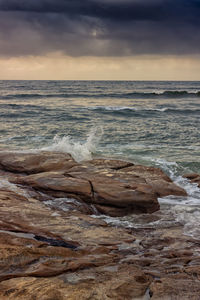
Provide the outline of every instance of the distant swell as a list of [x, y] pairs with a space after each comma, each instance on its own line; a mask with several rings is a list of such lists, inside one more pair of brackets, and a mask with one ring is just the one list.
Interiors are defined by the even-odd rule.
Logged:
[[177, 96], [177, 97], [180, 96], [195, 96], [200, 97], [200, 91], [195, 92], [181, 91], [166, 91], [161, 94], [171, 97], [169, 96], [174, 96], [172, 97]]
[[165, 90], [167, 91], [149, 92], [134, 92], [122, 93], [124, 92], [116, 93], [103, 93], [100, 91], [91, 93], [87, 93], [87, 91], [83, 93], [58, 93], [38, 94], [40, 93], [28, 94], [24, 93], [20, 94], [14, 94], [0, 95], [1, 99], [18, 99], [23, 98], [21, 99], [40, 98], [126, 98], [130, 99], [143, 98], [162, 98], [160, 97], [167, 98], [171, 98], [200, 97], [200, 91], [189, 91], [181, 90], [183, 91], [171, 90]]
[[22, 93], [24, 94], [9, 94], [1, 96], [2, 99], [25, 99], [40, 98], [44, 97], [44, 95], [40, 94], [28, 94]]
[[127, 93], [126, 96], [131, 97], [135, 97], [150, 98], [161, 98], [159, 97], [171, 98], [194, 97], [200, 97], [200, 91], [191, 92], [187, 91], [166, 90], [166, 91], [151, 92], [137, 93], [139, 92]]
[[87, 107], [88, 110], [93, 110], [102, 113], [107, 113], [122, 114], [126, 114], [130, 113], [134, 114], [151, 113], [164, 113], [187, 114], [191, 114], [200, 113], [200, 109], [180, 109], [164, 107], [162, 108], [146, 108], [130, 107], [126, 107], [102, 106], [96, 106], [94, 107]]

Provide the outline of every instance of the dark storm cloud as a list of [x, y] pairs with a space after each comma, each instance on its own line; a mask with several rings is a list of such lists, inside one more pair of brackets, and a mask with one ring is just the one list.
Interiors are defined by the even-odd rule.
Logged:
[[60, 51], [73, 56], [91, 55], [98, 56], [118, 56], [140, 54], [200, 54], [200, 0], [101, 0], [0, 0], [0, 54], [5, 56], [28, 55], [42, 55], [51, 52]]

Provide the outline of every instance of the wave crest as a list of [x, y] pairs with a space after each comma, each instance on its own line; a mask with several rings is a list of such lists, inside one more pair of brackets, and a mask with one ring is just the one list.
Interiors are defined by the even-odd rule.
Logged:
[[82, 143], [78, 141], [74, 141], [71, 137], [72, 136], [67, 136], [61, 137], [57, 135], [54, 137], [52, 145], [51, 145], [47, 147], [43, 147], [42, 150], [49, 151], [54, 151], [66, 153], [70, 153], [74, 159], [78, 162], [86, 160], [91, 160], [92, 158], [92, 154], [96, 152], [97, 147], [102, 137], [103, 133], [103, 128], [104, 127], [101, 126], [97, 127], [93, 127], [90, 131], [88, 135], [87, 139], [85, 143]]
[[0, 95], [1, 98], [8, 99], [16, 99], [20, 98], [24, 99], [25, 98], [29, 99], [33, 98], [95, 98], [129, 98], [127, 99], [136, 98], [159, 98], [157, 97], [171, 98], [200, 97], [200, 91], [198, 90], [189, 91], [185, 90], [161, 90], [157, 91], [153, 91], [149, 92], [145, 91], [119, 92], [114, 93], [110, 92], [105, 93], [100, 91], [95, 91], [92, 93], [86, 93], [88, 92], [80, 93], [65, 92], [63, 93], [29, 93], [20, 93], [12, 94]]
[[119, 114], [128, 113], [150, 113], [148, 112], [155, 113], [159, 112], [168, 113], [174, 113], [178, 114], [178, 113], [182, 114], [199, 113], [200, 111], [199, 109], [181, 109], [177, 107], [176, 108], [166, 107], [159, 108], [155, 107], [150, 108], [146, 107], [146, 108], [141, 107], [137, 107], [115, 106], [91, 106], [93, 107], [88, 107], [85, 109], [105, 113], [121, 113]]

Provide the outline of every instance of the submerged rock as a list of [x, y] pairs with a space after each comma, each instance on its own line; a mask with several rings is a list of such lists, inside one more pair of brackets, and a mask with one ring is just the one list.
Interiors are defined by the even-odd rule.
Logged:
[[190, 174], [186, 174], [182, 177], [184, 177], [188, 179], [193, 183], [197, 184], [199, 188], [200, 186], [200, 174], [194, 173]]
[[19, 173], [20, 172], [28, 175], [18, 176], [10, 180], [14, 183], [25, 185], [40, 191], [45, 192], [56, 197], [56, 193], [61, 192], [63, 197], [70, 197], [95, 205], [99, 211], [112, 216], [120, 216], [132, 213], [151, 213], [159, 209], [158, 197], [170, 195], [186, 195], [186, 192], [181, 188], [175, 185], [168, 176], [163, 173], [160, 169], [138, 165], [123, 161], [104, 159], [97, 159], [79, 164], [74, 161], [70, 155], [61, 153], [42, 152], [40, 153], [18, 153], [0, 152], [0, 167], [5, 170]]

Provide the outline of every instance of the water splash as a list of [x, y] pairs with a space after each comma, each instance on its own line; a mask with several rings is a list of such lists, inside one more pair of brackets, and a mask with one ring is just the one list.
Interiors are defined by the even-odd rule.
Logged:
[[175, 184], [185, 189], [188, 195], [187, 197], [179, 196], [169, 196], [159, 199], [160, 204], [168, 205], [171, 206], [171, 210], [175, 220], [180, 223], [184, 226], [183, 230], [185, 235], [191, 236], [194, 238], [198, 238], [200, 231], [200, 207], [199, 209], [200, 201], [200, 189], [196, 183], [192, 183], [187, 179], [179, 175], [178, 170], [178, 164], [174, 162], [168, 162], [162, 159], [158, 159], [153, 161], [166, 172], [167, 172]]
[[180, 196], [182, 197], [174, 196], [169, 196], [159, 199], [163, 203], [167, 203], [172, 204], [172, 203], [176, 204], [178, 203], [182, 205], [199, 205], [200, 203], [200, 190], [197, 184], [196, 183], [192, 183], [186, 178], [185, 178], [179, 174], [179, 165], [175, 162], [170, 162], [163, 159], [152, 159], [153, 162], [154, 160], [155, 165], [159, 167], [166, 173], [167, 173], [174, 183], [182, 188], [186, 190], [188, 196], [186, 197]]
[[92, 154], [96, 152], [97, 147], [102, 137], [103, 133], [103, 128], [104, 127], [101, 126], [97, 127], [93, 127], [90, 131], [87, 138], [86, 142], [84, 143], [78, 141], [74, 141], [72, 137], [70, 136], [59, 137], [58, 135], [55, 136], [53, 140], [53, 144], [47, 147], [42, 148], [42, 150], [51, 151], [55, 151], [67, 153], [70, 153], [74, 159], [78, 162], [80, 162], [86, 160], [91, 160], [92, 158]]

